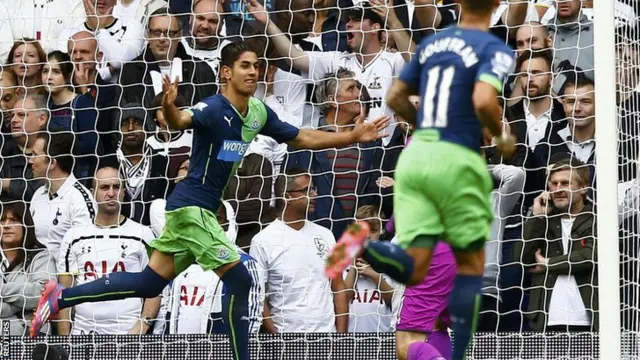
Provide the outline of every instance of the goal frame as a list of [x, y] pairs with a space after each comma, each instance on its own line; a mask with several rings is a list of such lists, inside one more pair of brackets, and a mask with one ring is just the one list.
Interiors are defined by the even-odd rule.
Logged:
[[594, 53], [597, 54], [594, 59], [595, 104], [596, 124], [595, 137], [597, 141], [596, 151], [597, 197], [597, 241], [599, 320], [599, 353], [601, 359], [621, 359], [620, 288], [618, 214], [618, 171], [617, 167], [618, 123], [608, 119], [617, 119], [616, 102], [615, 5], [615, 1], [594, 1]]

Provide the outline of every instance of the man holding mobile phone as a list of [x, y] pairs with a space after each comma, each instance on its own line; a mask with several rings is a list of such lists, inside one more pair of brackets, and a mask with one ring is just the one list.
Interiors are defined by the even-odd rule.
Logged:
[[598, 323], [597, 278], [595, 232], [596, 218], [592, 202], [586, 197], [589, 190], [589, 168], [576, 158], [559, 160], [548, 168], [548, 190], [539, 195], [534, 201], [530, 215], [524, 226], [524, 241], [517, 244], [514, 249], [515, 261], [522, 262], [527, 270], [532, 274], [532, 286], [527, 314], [532, 328], [537, 331], [558, 331], [563, 332], [586, 331], [597, 331]]

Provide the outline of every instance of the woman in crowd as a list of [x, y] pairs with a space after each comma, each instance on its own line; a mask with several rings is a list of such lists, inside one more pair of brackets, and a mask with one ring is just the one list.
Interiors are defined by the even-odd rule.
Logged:
[[24, 38], [15, 42], [10, 51], [5, 63], [16, 76], [19, 88], [17, 93], [21, 94], [37, 92], [41, 91], [42, 80], [41, 76], [43, 65], [46, 61], [46, 54], [38, 41], [30, 38]]
[[96, 109], [94, 99], [88, 94], [80, 95], [74, 92], [71, 79], [74, 66], [68, 54], [58, 51], [53, 51], [47, 55], [47, 61], [42, 70], [42, 82], [48, 93], [48, 107], [50, 111], [50, 118], [48, 126], [49, 131], [70, 131], [74, 133], [78, 142], [76, 150], [79, 157], [73, 173], [80, 179], [85, 179], [92, 175], [97, 156], [102, 155], [102, 148], [99, 141], [97, 126], [98, 113]]
[[44, 246], [36, 239], [33, 220], [25, 202], [6, 202], [2, 204], [0, 220], [0, 231], [2, 262], [0, 281], [0, 299], [2, 297], [0, 319], [4, 321], [9, 321], [10, 335], [26, 336], [26, 326], [30, 323], [30, 319], [46, 282], [51, 279], [55, 278], [56, 268], [53, 260]]

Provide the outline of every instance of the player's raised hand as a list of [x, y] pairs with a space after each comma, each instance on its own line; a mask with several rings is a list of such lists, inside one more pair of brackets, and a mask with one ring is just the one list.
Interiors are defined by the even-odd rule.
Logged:
[[365, 116], [361, 115], [356, 118], [355, 127], [353, 131], [355, 138], [354, 142], [368, 142], [373, 141], [382, 138], [389, 136], [380, 132], [390, 124], [390, 118], [387, 116], [382, 116], [370, 122], [366, 123], [364, 121], [364, 117]]
[[245, 6], [248, 12], [259, 22], [263, 24], [266, 24], [268, 20], [268, 14], [263, 5], [258, 2], [258, 0], [244, 0]]
[[169, 106], [174, 104], [178, 94], [178, 78], [176, 78], [174, 82], [171, 82], [170, 76], [166, 75], [163, 78], [163, 89], [162, 106]]

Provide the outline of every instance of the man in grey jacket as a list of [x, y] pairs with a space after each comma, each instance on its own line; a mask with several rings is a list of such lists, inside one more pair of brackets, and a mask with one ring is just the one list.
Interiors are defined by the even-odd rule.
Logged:
[[550, 22], [549, 27], [549, 31], [553, 39], [553, 47], [555, 50], [553, 69], [556, 76], [553, 89], [557, 94], [564, 83], [568, 74], [574, 72], [576, 67], [581, 69], [591, 79], [593, 79], [594, 61], [594, 31], [593, 22], [589, 20], [587, 16], [582, 13], [582, 0], [567, 0], [565, 1], [557, 1], [557, 14], [555, 19]]

